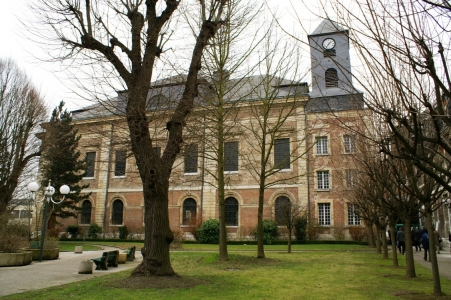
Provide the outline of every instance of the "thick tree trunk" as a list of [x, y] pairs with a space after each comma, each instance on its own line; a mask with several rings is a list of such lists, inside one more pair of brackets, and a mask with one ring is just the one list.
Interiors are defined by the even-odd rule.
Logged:
[[292, 228], [289, 228], [288, 231], [288, 235], [289, 233], [288, 238], [288, 253], [291, 253], [291, 242]]
[[405, 241], [406, 269], [406, 276], [411, 277], [416, 277], [415, 267], [414, 262], [412, 247], [412, 237], [411, 224], [411, 220], [404, 220], [404, 229]]
[[170, 262], [170, 255], [169, 247], [174, 237], [169, 225], [168, 204], [168, 189], [164, 187], [169, 186], [168, 179], [160, 178], [161, 186], [156, 186], [152, 189], [145, 189], [145, 234], [144, 255], [142, 263], [132, 272], [132, 276], [139, 276], [162, 275], [167, 276], [175, 274]]
[[370, 247], [375, 247], [374, 241], [373, 224], [368, 224], [367, 228], [368, 230], [368, 242]]
[[381, 232], [379, 224], [376, 224], [376, 245], [377, 253], [380, 254], [382, 253], [381, 248]]

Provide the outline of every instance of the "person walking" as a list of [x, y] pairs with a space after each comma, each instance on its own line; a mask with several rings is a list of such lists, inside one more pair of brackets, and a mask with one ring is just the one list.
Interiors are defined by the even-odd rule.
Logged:
[[440, 253], [440, 248], [441, 238], [438, 231], [435, 228], [433, 232], [434, 236], [434, 245], [436, 250], [439, 255]]
[[412, 240], [413, 244], [415, 247], [416, 251], [421, 251], [421, 245], [420, 240], [421, 242], [421, 236], [422, 236], [420, 231], [418, 227], [416, 226], [412, 232]]
[[424, 255], [423, 257], [426, 262], [428, 259], [427, 255], [429, 248], [429, 236], [427, 231], [424, 231], [424, 232], [421, 238], [421, 243], [424, 251]]
[[405, 238], [404, 234], [403, 227], [400, 227], [396, 237], [398, 242], [398, 247], [401, 254], [404, 255], [405, 253]]

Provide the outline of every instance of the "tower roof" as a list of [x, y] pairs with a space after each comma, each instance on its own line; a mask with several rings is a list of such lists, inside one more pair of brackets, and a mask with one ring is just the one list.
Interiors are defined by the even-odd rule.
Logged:
[[316, 29], [309, 35], [319, 35], [331, 33], [340, 32], [346, 31], [346, 29], [341, 26], [336, 22], [329, 19], [324, 19]]

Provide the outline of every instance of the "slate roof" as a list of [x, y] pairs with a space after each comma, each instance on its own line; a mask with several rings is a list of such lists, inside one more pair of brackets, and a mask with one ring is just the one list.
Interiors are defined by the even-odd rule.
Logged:
[[320, 24], [309, 36], [328, 34], [338, 32], [348, 31], [347, 30], [336, 22], [329, 19], [324, 19]]
[[[285, 79], [275, 77], [266, 85], [262, 84], [267, 76], [260, 75], [237, 79], [232, 79], [228, 81], [228, 90], [225, 96], [225, 102], [250, 101], [256, 101], [265, 97], [265, 86], [271, 86], [270, 94], [272, 98], [282, 98], [300, 96], [308, 96], [308, 84], [304, 82], [295, 82]], [[178, 75], [153, 82], [147, 96], [147, 105], [148, 111], [153, 111], [173, 109], [181, 99], [184, 89], [185, 76]], [[80, 109], [72, 111], [73, 120], [84, 120], [125, 114], [127, 91], [118, 92], [118, 95], [106, 101]], [[214, 99], [214, 94], [213, 83], [201, 78], [199, 88], [199, 97], [195, 100], [199, 106], [207, 100]]]

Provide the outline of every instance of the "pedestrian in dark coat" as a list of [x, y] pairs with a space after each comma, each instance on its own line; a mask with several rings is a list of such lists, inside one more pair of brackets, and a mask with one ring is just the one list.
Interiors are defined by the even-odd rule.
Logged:
[[429, 250], [429, 236], [427, 231], [425, 231], [422, 236], [421, 239], [422, 246], [424, 250], [424, 255], [423, 257], [426, 262], [427, 260], [427, 254]]

